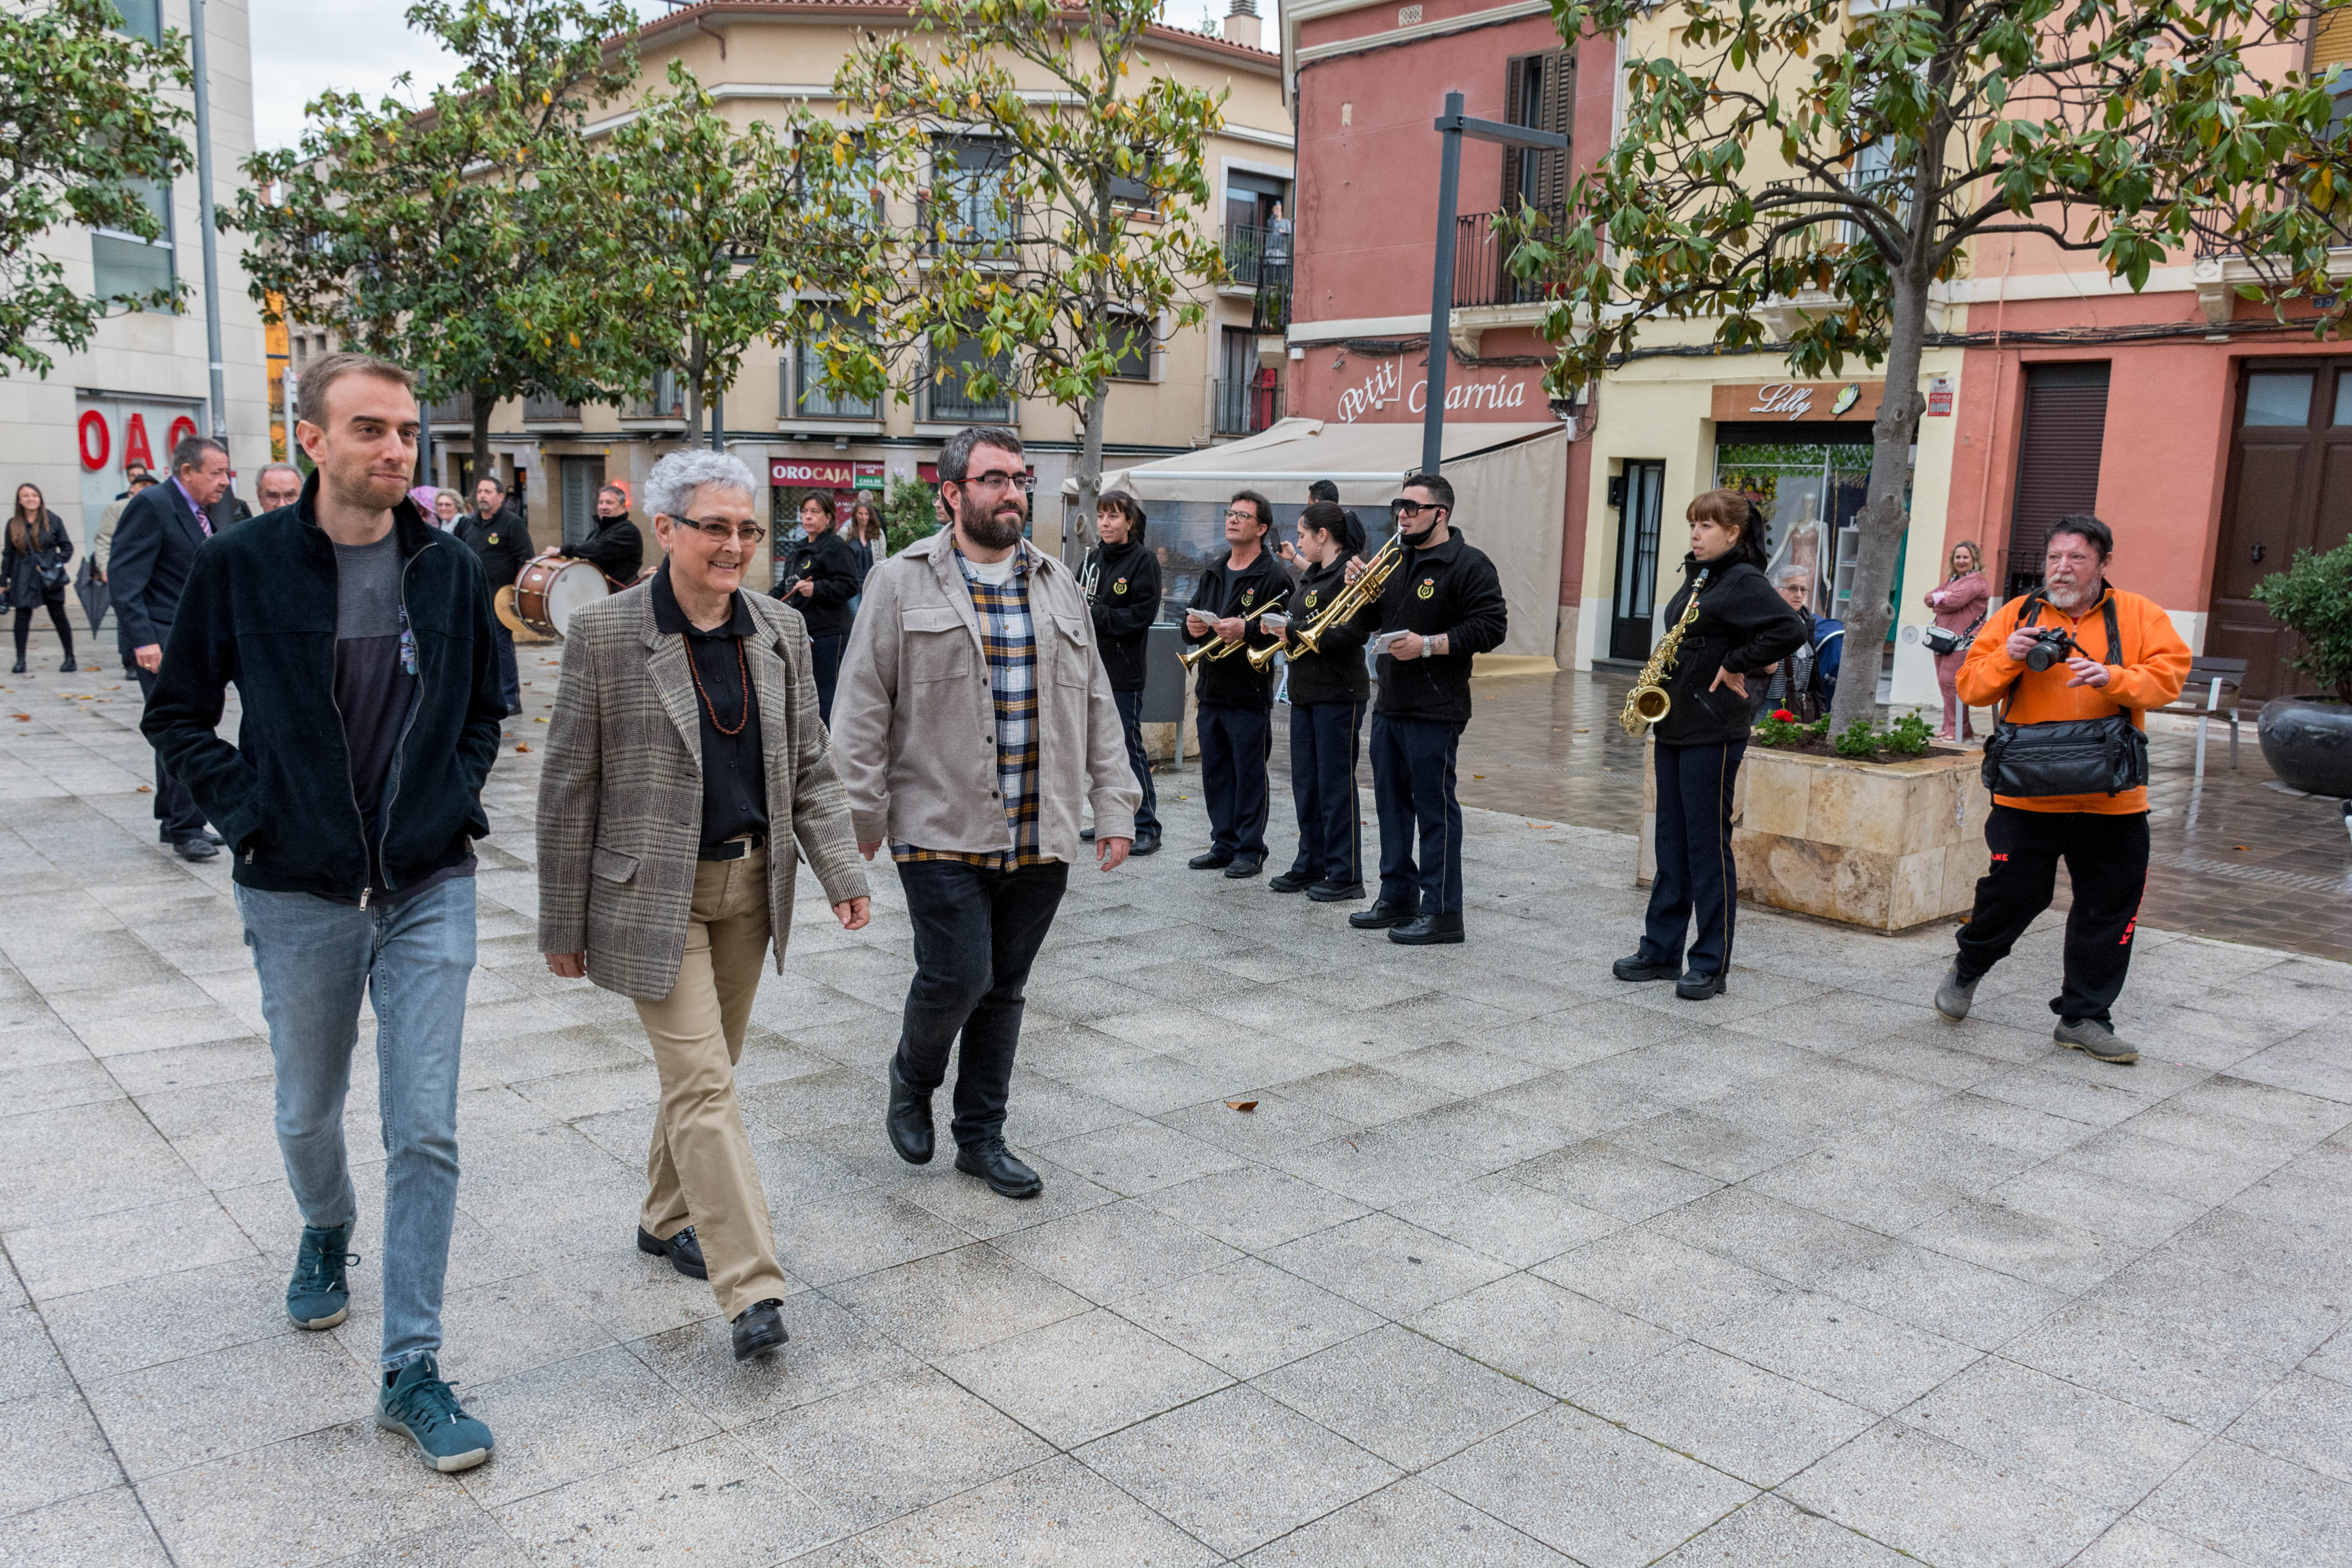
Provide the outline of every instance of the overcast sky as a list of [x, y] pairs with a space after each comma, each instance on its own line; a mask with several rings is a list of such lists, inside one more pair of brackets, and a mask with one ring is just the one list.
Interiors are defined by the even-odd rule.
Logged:
[[[362, 91], [371, 99], [383, 95], [403, 70], [412, 73], [418, 100], [456, 73], [453, 58], [405, 28], [404, 0], [250, 0], [251, 48], [256, 87], [257, 146], [263, 149], [290, 145], [300, 137], [303, 105], [327, 88]], [[1221, 18], [1229, 7], [1224, 0], [1168, 0], [1163, 14], [1179, 25], [1199, 27], [1211, 13]], [[640, 17], [650, 17], [669, 9], [661, 0], [631, 0]], [[1267, 17], [1267, 43], [1274, 43], [1275, 5], [1261, 0], [1261, 14]]]

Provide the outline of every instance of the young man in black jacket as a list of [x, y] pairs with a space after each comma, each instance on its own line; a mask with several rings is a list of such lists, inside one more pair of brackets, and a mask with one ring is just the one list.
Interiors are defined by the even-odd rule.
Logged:
[[[376, 1420], [415, 1439], [432, 1468], [455, 1472], [489, 1458], [490, 1432], [466, 1414], [437, 1371], [443, 1288], [458, 1181], [456, 1110], [466, 993], [476, 953], [473, 840], [489, 832], [478, 796], [499, 748], [502, 703], [488, 588], [473, 552], [429, 524], [407, 495], [420, 420], [408, 373], [361, 354], [332, 353], [304, 369], [296, 436], [317, 466], [297, 505], [241, 524], [196, 552], [142, 728], [222, 832], [234, 857], [235, 899], [255, 961], [276, 1069], [276, 1132], [303, 1226], [286, 1309], [297, 1327], [323, 1331], [348, 1316], [347, 1249], [358, 1214], [342, 1127], [360, 1005], [373, 1002], [385, 1174], [382, 1368]], [[243, 709], [236, 744], [215, 734], [232, 679]]]
[[1456, 795], [1455, 763], [1461, 732], [1472, 714], [1469, 684], [1474, 655], [1500, 647], [1507, 631], [1507, 605], [1493, 563], [1453, 531], [1454, 487], [1437, 474], [1409, 477], [1391, 510], [1403, 546], [1403, 558], [1384, 586], [1381, 602], [1380, 689], [1370, 729], [1374, 784], [1381, 846], [1380, 897], [1372, 907], [1349, 917], [1358, 929], [1387, 929], [1391, 942], [1412, 945], [1463, 942], [1463, 885], [1459, 862], [1464, 824]]
[[837, 531], [835, 503], [831, 497], [817, 492], [803, 499], [798, 514], [805, 539], [789, 551], [774, 595], [801, 613], [811, 638], [813, 671], [817, 687], [822, 720], [829, 725], [840, 661], [855, 620], [850, 603], [863, 587], [855, 553]]
[[[1143, 798], [1136, 815], [1132, 856], [1150, 855], [1160, 847], [1162, 830], [1156, 816], [1156, 795], [1139, 729], [1150, 628], [1158, 618], [1160, 598], [1160, 575], [1158, 559], [1145, 545], [1146, 515], [1140, 504], [1128, 492], [1114, 489], [1098, 498], [1097, 522], [1100, 543], [1088, 553], [1079, 582], [1088, 605], [1097, 643], [1122, 721], [1127, 751]], [[1094, 832], [1089, 826], [1080, 837], [1090, 842]]]
[[[501, 479], [488, 472], [475, 484], [475, 511], [461, 521], [454, 531], [474, 550], [492, 592], [513, 584], [535, 554], [526, 523]], [[496, 623], [496, 649], [507, 714], [520, 713], [519, 669], [511, 634], [502, 623]]]
[[1196, 710], [1204, 799], [1213, 829], [1212, 847], [1188, 862], [1193, 869], [1223, 869], [1229, 879], [1257, 876], [1267, 853], [1265, 834], [1269, 807], [1266, 765], [1270, 753], [1274, 678], [1271, 667], [1262, 672], [1249, 665], [1246, 649], [1270, 646], [1274, 639], [1253, 617], [1288, 595], [1291, 579], [1271, 548], [1273, 517], [1270, 500], [1255, 491], [1236, 493], [1223, 516], [1228, 552], [1202, 572], [1188, 607], [1184, 636], [1195, 647], [1218, 639], [1245, 645], [1223, 657], [1204, 658], [1196, 667]]

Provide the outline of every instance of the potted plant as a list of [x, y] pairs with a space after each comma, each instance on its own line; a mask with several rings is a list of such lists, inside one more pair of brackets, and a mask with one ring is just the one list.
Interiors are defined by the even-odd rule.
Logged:
[[2303, 651], [2289, 658], [2292, 667], [2323, 689], [2318, 692], [2276, 697], [2263, 708], [2257, 724], [2262, 752], [2272, 769], [2290, 788], [2325, 796], [2352, 797], [2352, 540], [2327, 552], [2297, 552], [2291, 565], [2257, 584], [2251, 594], [2279, 623], [2303, 639]]

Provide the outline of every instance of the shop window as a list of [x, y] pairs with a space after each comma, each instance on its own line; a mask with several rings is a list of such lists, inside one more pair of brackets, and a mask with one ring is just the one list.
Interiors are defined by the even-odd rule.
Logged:
[[121, 298], [141, 299], [172, 288], [175, 280], [174, 250], [172, 235], [170, 188], [167, 183], [152, 179], [135, 179], [126, 182], [163, 226], [157, 237], [151, 241], [127, 231], [101, 228], [91, 231], [94, 292], [100, 300]]
[[[1873, 453], [1866, 428], [1855, 430], [1856, 440], [1790, 441], [1782, 428], [1727, 426], [1718, 428], [1716, 485], [1740, 491], [1755, 501], [1765, 519], [1765, 547], [1772, 577], [1792, 565], [1808, 573], [1810, 607], [1816, 616], [1846, 619], [1858, 558], [1860, 514], [1865, 503]], [[1899, 553], [1895, 598], [1900, 604], [1901, 571]]]

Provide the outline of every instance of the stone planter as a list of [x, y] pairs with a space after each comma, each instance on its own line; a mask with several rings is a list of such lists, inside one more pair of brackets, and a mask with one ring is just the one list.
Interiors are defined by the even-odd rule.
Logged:
[[2334, 699], [2314, 694], [2274, 698], [2261, 710], [2257, 732], [2264, 759], [2282, 781], [2293, 789], [2322, 796], [2352, 797], [2352, 707]]
[[[1991, 800], [1978, 778], [1981, 760], [1974, 754], [1880, 764], [1765, 748], [1750, 743], [1735, 785], [1733, 845], [1741, 897], [1759, 904], [1888, 932], [1969, 911], [1976, 884], [1989, 864], [1983, 832]], [[1648, 886], [1654, 869], [1654, 746], [1645, 760], [1644, 809], [1638, 853], [1637, 885]]]

